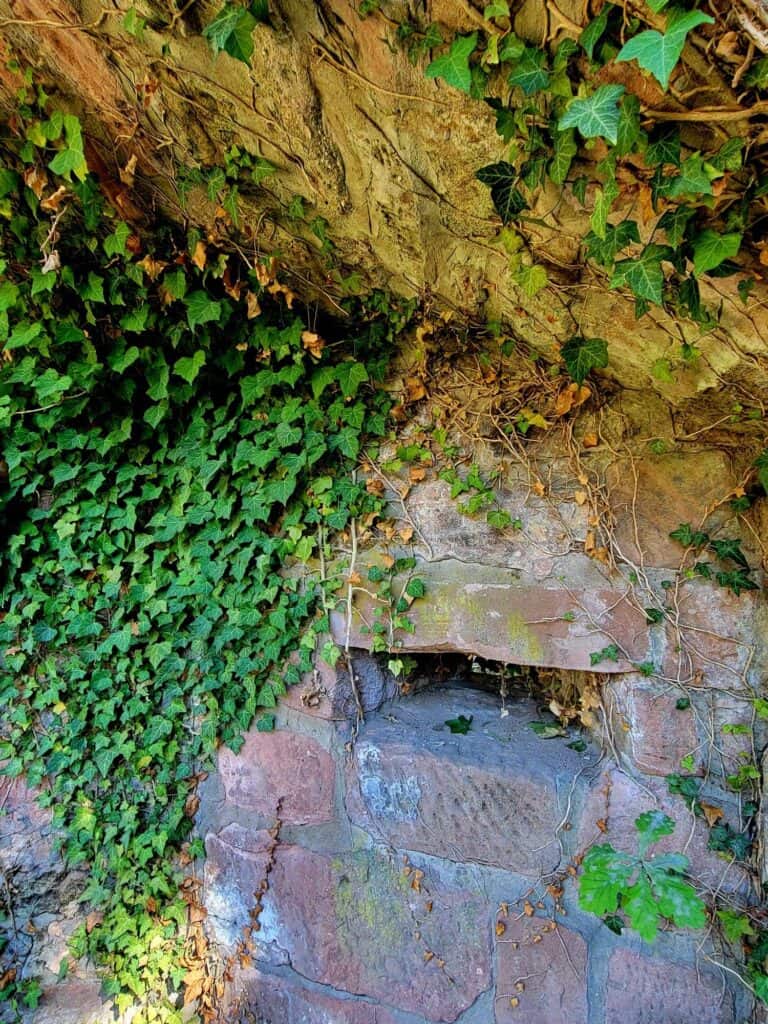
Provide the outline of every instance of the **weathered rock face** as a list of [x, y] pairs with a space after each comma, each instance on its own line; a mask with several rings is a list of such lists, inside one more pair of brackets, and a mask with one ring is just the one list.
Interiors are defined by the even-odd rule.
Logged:
[[[339, 279], [353, 270], [365, 288], [383, 284], [402, 294], [431, 293], [439, 304], [486, 320], [502, 318], [535, 350], [553, 357], [556, 345], [575, 333], [607, 338], [611, 354], [609, 373], [627, 387], [657, 390], [677, 406], [699, 393], [729, 384], [761, 387], [758, 360], [765, 358], [768, 333], [762, 283], [744, 305], [733, 278], [704, 280], [701, 299], [720, 312], [722, 329], [705, 334], [683, 321], [671, 331], [666, 313], [658, 308], [636, 322], [633, 301], [606, 287], [604, 276], [580, 265], [579, 244], [588, 228], [591, 193], [585, 207], [572, 195], [544, 189], [526, 234], [538, 262], [547, 268], [554, 284], [532, 300], [513, 284], [503, 247], [492, 244], [499, 226], [485, 189], [473, 176], [479, 167], [507, 156], [489, 107], [423, 75], [428, 56], [413, 64], [397, 38], [398, 21], [409, 15], [418, 24], [440, 22], [448, 35], [475, 30], [483, 19], [475, 5], [446, 0], [427, 5], [413, 2], [387, 3], [385, 11], [363, 19], [354, 0], [271, 0], [272, 24], [256, 26], [251, 68], [222, 53], [215, 59], [201, 32], [221, 7], [212, 0], [174, 8], [154, 1], [141, 4], [148, 25], [138, 39], [122, 29], [122, 7], [104, 12], [96, 0], [1, 0], [6, 54], [36, 66], [46, 88], [83, 113], [92, 143], [89, 156], [121, 212], [135, 222], [159, 198], [171, 216], [184, 220], [175, 186], [184, 168], [220, 164], [232, 142], [275, 163], [279, 171], [266, 188], [242, 188], [241, 221], [260, 253], [281, 252], [290, 284], [338, 311]], [[539, 3], [517, 4], [514, 30], [536, 42], [579, 34], [559, 19], [553, 25]], [[650, 371], [657, 359], [672, 359], [683, 335], [703, 353], [701, 359], [675, 366], [673, 381], [661, 382]], [[189, 215], [217, 234], [215, 206], [199, 190], [190, 197]], [[309, 224], [317, 215], [325, 219], [334, 245], [335, 280]], [[0, 76], [0, 93], [12, 105], [19, 81], [5, 68]], [[582, 5], [576, 0], [561, 0], [560, 7], [572, 24], [584, 23]], [[119, 171], [135, 157], [139, 183], [131, 190], [121, 184]], [[286, 215], [294, 195], [305, 196], [310, 210], [304, 221]], [[507, 85], [501, 76], [493, 88], [503, 93]], [[580, 154], [589, 175], [590, 152]]]

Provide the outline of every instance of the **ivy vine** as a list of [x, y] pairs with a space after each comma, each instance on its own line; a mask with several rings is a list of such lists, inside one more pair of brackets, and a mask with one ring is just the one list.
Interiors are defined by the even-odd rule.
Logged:
[[[198, 781], [221, 742], [236, 750], [255, 717], [259, 729], [272, 729], [277, 699], [307, 669], [341, 578], [332, 579], [329, 537], [359, 515], [377, 515], [381, 501], [351, 474], [365, 437], [384, 434], [390, 402], [381, 383], [391, 331], [386, 319], [361, 312], [329, 344], [290, 310], [293, 298], [270, 260], [248, 265], [211, 247], [194, 229], [184, 238], [168, 226], [142, 237], [108, 206], [86, 164], [79, 120], [49, 108], [48, 97], [28, 87], [19, 98], [18, 114], [0, 137], [0, 525], [5, 540], [0, 568], [0, 755], [5, 775], [25, 775], [51, 809], [67, 865], [88, 865], [84, 904], [98, 911], [73, 937], [73, 953], [89, 953], [110, 971], [105, 987], [120, 1009], [143, 1007], [134, 1021], [181, 1021], [182, 949], [187, 906], [179, 897], [180, 866], [201, 852], [199, 841], [190, 841]], [[320, 579], [309, 563], [321, 554], [330, 578]]]

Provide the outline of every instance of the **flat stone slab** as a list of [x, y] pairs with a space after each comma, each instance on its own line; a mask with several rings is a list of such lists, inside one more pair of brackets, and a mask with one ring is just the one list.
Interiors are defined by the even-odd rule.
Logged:
[[[395, 639], [405, 652], [447, 652], [470, 653], [507, 664], [536, 665], [565, 669], [595, 671], [590, 655], [618, 641], [623, 649], [617, 661], [607, 659], [600, 662], [597, 670], [607, 673], [624, 672], [649, 657], [649, 631], [644, 612], [629, 601], [622, 589], [580, 587], [577, 582], [567, 588], [553, 579], [540, 583], [524, 583], [509, 569], [448, 559], [435, 562], [420, 562], [413, 572], [426, 583], [426, 597], [413, 603], [409, 613], [415, 632], [396, 632]], [[350, 641], [354, 647], [369, 648], [375, 607], [371, 597], [358, 590], [349, 631]], [[348, 633], [346, 617], [335, 612], [331, 619], [334, 638], [343, 645]]]
[[[351, 820], [375, 839], [382, 839], [399, 849], [414, 850], [451, 860], [492, 865], [519, 874], [535, 876], [554, 869], [561, 858], [555, 831], [562, 820], [566, 792], [590, 755], [580, 754], [567, 748], [565, 739], [542, 740], [531, 730], [530, 723], [540, 717], [534, 702], [526, 700], [511, 700], [507, 717], [501, 718], [498, 698], [470, 689], [446, 688], [415, 695], [395, 707], [390, 715], [369, 720], [360, 730], [354, 749], [354, 759], [347, 772], [346, 808]], [[473, 720], [468, 734], [452, 735], [445, 721], [462, 715]]]

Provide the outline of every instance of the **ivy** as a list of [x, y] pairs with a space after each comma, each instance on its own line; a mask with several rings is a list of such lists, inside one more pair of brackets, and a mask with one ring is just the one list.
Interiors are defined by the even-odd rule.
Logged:
[[479, 33], [475, 32], [467, 36], [458, 36], [452, 43], [448, 53], [438, 57], [429, 64], [425, 72], [428, 78], [441, 78], [448, 84], [466, 93], [470, 92], [472, 85], [472, 72], [469, 63], [469, 59], [476, 47]]
[[627, 41], [616, 57], [616, 61], [628, 61], [636, 58], [639, 65], [653, 75], [666, 92], [671, 73], [680, 58], [687, 35], [693, 29], [703, 24], [714, 24], [714, 18], [700, 11], [691, 11], [685, 12], [674, 10], [669, 15], [665, 31], [661, 33], [653, 29], [641, 32]]
[[[68, 118], [33, 111], [33, 146], [13, 137], [0, 138], [0, 186], [7, 204], [0, 225], [0, 516], [4, 545], [0, 574], [0, 755], [3, 772], [42, 787], [68, 863], [89, 868], [83, 902], [100, 910], [100, 924], [74, 934], [73, 952], [92, 956], [112, 974], [106, 986], [122, 1011], [134, 1003], [150, 1007], [134, 1019], [180, 1020], [171, 998], [179, 984], [186, 905], [179, 897], [179, 853], [189, 859], [201, 851], [191, 836], [195, 786], [222, 742], [236, 751], [254, 719], [261, 730], [273, 729], [275, 701], [308, 668], [318, 639], [327, 629], [334, 582], [319, 579], [313, 560], [334, 566], [329, 537], [359, 515], [375, 517], [381, 505], [350, 473], [366, 437], [385, 434], [389, 399], [382, 387], [389, 326], [361, 309], [333, 345], [304, 346], [305, 325], [267, 292], [280, 289], [275, 265], [268, 261], [252, 268], [224, 255], [201, 257], [198, 237], [178, 238], [167, 225], [141, 240], [102, 202], [95, 181], [69, 156], [83, 138]], [[40, 259], [54, 215], [57, 219], [56, 268], [41, 274]], [[56, 212], [23, 182], [27, 168], [35, 168], [44, 197], [59, 195]], [[411, 578], [405, 603], [423, 596], [423, 582]], [[248, 295], [259, 300], [261, 315], [249, 318]]]
[[214, 55], [223, 52], [249, 66], [254, 50], [252, 34], [257, 23], [268, 20], [268, 4], [262, 0], [255, 0], [247, 8], [235, 2], [226, 2], [213, 21], [209, 23], [203, 31], [203, 36], [208, 40]]

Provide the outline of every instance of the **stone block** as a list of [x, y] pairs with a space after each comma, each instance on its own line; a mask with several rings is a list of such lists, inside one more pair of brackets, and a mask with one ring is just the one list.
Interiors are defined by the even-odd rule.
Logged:
[[[636, 853], [636, 831], [634, 822], [641, 813], [653, 809], [660, 809], [677, 823], [673, 835], [663, 838], [649, 853], [684, 852], [689, 859], [691, 880], [702, 887], [727, 892], [750, 892], [750, 877], [747, 871], [707, 849], [708, 827], [702, 818], [693, 818], [682, 797], [670, 794], [664, 780], [644, 779], [642, 786], [617, 769], [611, 767], [596, 781], [586, 801], [578, 834], [578, 848], [583, 852], [593, 844], [610, 843], [616, 850]], [[723, 793], [724, 821], [736, 820], [734, 808]]]
[[[380, 850], [364, 850], [332, 856], [281, 844], [271, 873], [260, 924], [256, 957], [272, 963], [287, 963], [306, 979], [420, 1015], [431, 1021], [453, 1022], [491, 985], [490, 912], [479, 896], [438, 876], [407, 874], [401, 861]], [[243, 918], [233, 921], [231, 907], [246, 911], [250, 895], [263, 870], [264, 835], [229, 830], [220, 837], [209, 837], [209, 861], [206, 867], [206, 904], [215, 929], [225, 938], [237, 935]]]
[[240, 1006], [251, 1011], [260, 1024], [344, 1024], [396, 1024], [394, 1017], [382, 1006], [365, 1001], [355, 996], [342, 998], [305, 987], [295, 978], [272, 975], [256, 970], [247, 970], [240, 973], [238, 980], [241, 993]]
[[533, 917], [509, 921], [503, 936], [497, 937], [496, 946], [497, 977], [495, 1005], [495, 1024], [587, 1024], [588, 1016], [587, 993], [587, 944], [578, 934], [544, 919]]
[[710, 1024], [733, 1024], [734, 1018], [733, 998], [722, 980], [693, 967], [648, 958], [629, 950], [618, 950], [611, 954], [605, 998], [605, 1024]]
[[272, 818], [276, 815], [278, 801], [282, 800], [280, 817], [286, 824], [315, 824], [331, 820], [333, 816], [335, 766], [332, 756], [314, 738], [282, 729], [269, 733], [260, 732], [254, 728], [247, 733], [241, 751], [236, 754], [224, 747], [219, 755], [218, 767], [227, 802], [236, 807]]
[[[231, 824], [218, 833], [210, 833], [205, 838], [206, 856], [204, 868], [203, 902], [208, 914], [208, 926], [213, 938], [226, 954], [232, 951], [242, 937], [242, 930], [249, 924], [256, 893], [265, 877], [269, 860], [268, 849], [271, 838], [266, 830], [250, 831], [237, 824]], [[260, 947], [260, 956], [272, 962], [285, 962], [285, 957], [281, 957], [273, 951]]]
[[42, 997], [33, 1017], [34, 1024], [104, 1024], [115, 1019], [111, 1004], [102, 1000], [100, 980], [94, 977], [88, 979], [70, 978], [60, 981], [52, 976], [44, 980]]
[[[647, 659], [649, 651], [649, 635], [645, 615], [616, 588], [583, 588], [576, 582], [567, 589], [555, 580], [539, 583], [524, 583], [505, 567], [448, 560], [419, 563], [415, 571], [426, 583], [427, 597], [413, 604], [409, 613], [416, 630], [412, 633], [399, 632], [395, 638], [404, 652], [455, 652], [475, 655], [491, 660], [522, 665], [537, 665], [576, 670], [593, 670], [590, 655], [619, 639], [628, 658], [600, 662], [601, 673], [628, 672], [632, 663]], [[373, 599], [358, 593], [351, 628], [351, 641], [355, 646], [370, 648], [370, 634], [363, 631], [373, 622]], [[346, 618], [336, 612], [331, 618], [332, 633], [338, 642], [343, 642], [347, 632]]]
[[754, 591], [744, 592], [737, 596], [726, 588], [701, 580], [692, 580], [681, 590], [680, 599], [679, 633], [668, 628], [665, 653], [662, 665], [664, 674], [696, 686], [715, 685], [733, 690], [744, 689], [757, 682], [766, 666], [766, 653], [755, 640], [765, 632], [768, 615], [763, 593]]
[[629, 676], [606, 684], [604, 702], [609, 711], [613, 728], [614, 743], [639, 771], [655, 775], [666, 775], [680, 770], [680, 759], [692, 753], [698, 763], [702, 763], [693, 708], [682, 710], [675, 708], [679, 693], [666, 687], [662, 688], [636, 675]]
[[[625, 557], [635, 563], [664, 568], [678, 568], [685, 549], [669, 537], [669, 533], [685, 522], [697, 523], [706, 509], [720, 501], [736, 483], [727, 456], [717, 449], [698, 452], [674, 453], [633, 461], [619, 460], [608, 469], [607, 480], [615, 522], [614, 538]], [[708, 529], [715, 528], [720, 521], [717, 512], [708, 522]]]
[[[493, 865], [516, 873], [534, 875], [554, 869], [561, 857], [555, 831], [563, 815], [557, 780], [565, 792], [583, 764], [583, 756], [567, 748], [564, 740], [541, 740], [530, 728], [530, 722], [539, 717], [535, 703], [524, 700], [512, 702], [509, 715], [501, 719], [498, 699], [474, 690], [445, 688], [419, 694], [398, 705], [396, 715], [369, 720], [361, 729], [347, 774], [347, 809], [352, 821], [373, 836], [402, 849], [418, 851], [453, 860]], [[445, 723], [461, 714], [474, 720], [467, 735], [452, 735]]]

